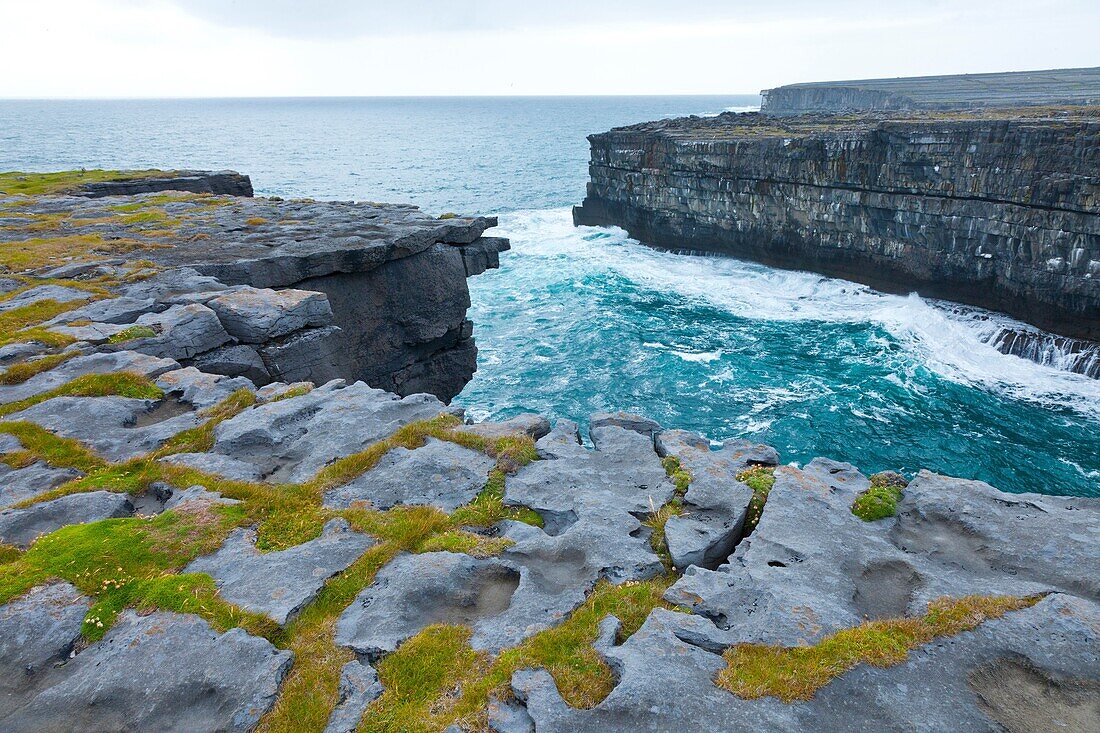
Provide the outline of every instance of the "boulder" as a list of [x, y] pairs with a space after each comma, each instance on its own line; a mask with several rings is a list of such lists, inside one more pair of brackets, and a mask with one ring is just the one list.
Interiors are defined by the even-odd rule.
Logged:
[[254, 347], [245, 345], [232, 345], [218, 348], [196, 356], [192, 361], [192, 365], [204, 372], [234, 377], [244, 377], [259, 385], [267, 384], [271, 380], [271, 376], [260, 354]]
[[214, 406], [238, 390], [243, 389], [254, 390], [254, 385], [247, 378], [241, 377], [232, 378], [222, 375], [203, 373], [193, 366], [164, 373], [156, 381], [157, 386], [167, 393], [179, 393], [179, 399], [191, 405], [196, 409], [203, 409]]
[[157, 356], [175, 359], [188, 359], [209, 351], [232, 341], [214, 311], [200, 304], [174, 305], [162, 313], [149, 313], [137, 319], [137, 325], [150, 327], [157, 332], [156, 336], [126, 342], [130, 348]]
[[207, 306], [215, 312], [229, 334], [244, 343], [263, 343], [305, 328], [331, 325], [333, 315], [327, 296], [323, 293], [292, 289], [277, 291], [267, 288], [262, 289], [246, 287], [215, 297], [207, 302]]
[[524, 413], [501, 422], [486, 422], [463, 426], [463, 430], [491, 439], [495, 439], [512, 435], [526, 435], [536, 440], [550, 433], [550, 424], [547, 419], [536, 414]]

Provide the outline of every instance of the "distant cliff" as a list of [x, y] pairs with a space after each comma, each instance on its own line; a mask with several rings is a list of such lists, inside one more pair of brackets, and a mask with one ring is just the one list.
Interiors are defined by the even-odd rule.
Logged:
[[978, 108], [1065, 105], [1100, 105], [1100, 67], [1035, 71], [822, 82], [793, 84], [762, 91], [762, 112], [778, 115], [863, 110], [944, 110]]
[[779, 118], [748, 114], [651, 122], [590, 136], [592, 155], [587, 198], [574, 212], [575, 224], [620, 225], [646, 244], [672, 249], [717, 252], [786, 268], [812, 270], [896, 292], [911, 291], [1006, 312], [1032, 324], [1075, 339], [1100, 340], [1100, 110], [1084, 107], [1076, 112], [1033, 110], [1028, 112], [916, 113], [904, 117], [877, 115], [812, 115]]

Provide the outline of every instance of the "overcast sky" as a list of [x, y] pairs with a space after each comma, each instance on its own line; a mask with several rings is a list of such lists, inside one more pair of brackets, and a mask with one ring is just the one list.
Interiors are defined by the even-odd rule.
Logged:
[[59, 0], [0, 0], [0, 42], [7, 69], [0, 77], [0, 97], [113, 97], [534, 94], [647, 94], [756, 93], [762, 88], [801, 81], [1100, 65], [1100, 0], [676, 0], [478, 0]]

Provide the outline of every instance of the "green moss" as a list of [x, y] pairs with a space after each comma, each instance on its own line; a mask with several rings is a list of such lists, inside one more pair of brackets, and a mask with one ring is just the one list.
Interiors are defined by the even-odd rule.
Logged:
[[0, 384], [9, 385], [21, 384], [43, 371], [47, 371], [80, 354], [76, 350], [49, 355], [29, 361], [15, 364], [7, 368], [0, 376]]
[[109, 337], [108, 343], [115, 344], [143, 338], [151, 338], [158, 335], [156, 330], [149, 326], [143, 325], [133, 325]]
[[457, 218], [458, 214], [451, 212], [446, 212], [448, 213], [441, 214], [438, 218], [442, 220], [447, 220]]
[[246, 516], [239, 507], [214, 505], [208, 502], [192, 502], [148, 520], [141, 518], [114, 519], [65, 527], [39, 539], [18, 559], [0, 567], [0, 605], [53, 577], [66, 580], [95, 600], [85, 622], [84, 635], [91, 642], [101, 637], [124, 607], [157, 608], [198, 614], [220, 629], [243, 625], [256, 634], [272, 635], [275, 626], [255, 614], [248, 614], [218, 599], [212, 579], [204, 575], [166, 575], [179, 569], [198, 556], [212, 552], [219, 547], [232, 528], [239, 525]]
[[669, 455], [662, 459], [662, 464], [666, 473], [672, 480], [676, 489], [678, 496], [682, 498], [686, 493], [692, 480], [691, 474], [686, 468], [682, 467], [680, 460], [674, 456]]
[[852, 505], [851, 510], [854, 515], [868, 522], [895, 516], [897, 512], [897, 505], [903, 496], [902, 485], [885, 474], [878, 474], [871, 478], [871, 486], [857, 497]]
[[749, 504], [743, 529], [743, 535], [746, 536], [754, 531], [762, 515], [769, 493], [775, 482], [774, 467], [755, 466], [738, 475], [736, 479], [747, 485], [754, 491]]
[[166, 177], [176, 174], [170, 171], [150, 170], [123, 171], [94, 169], [90, 170], [64, 171], [43, 173], [39, 172], [12, 172], [0, 173], [0, 194], [43, 195], [59, 194], [87, 184], [96, 182], [126, 180], [151, 176]]
[[861, 664], [884, 668], [904, 663], [910, 651], [941, 637], [953, 636], [975, 628], [984, 621], [1001, 617], [1007, 612], [1029, 607], [1041, 600], [1042, 595], [1023, 598], [1005, 596], [970, 596], [956, 599], [944, 598], [931, 602], [924, 617], [872, 621], [832, 634], [813, 646], [786, 647], [751, 644], [734, 645], [723, 654], [728, 666], [719, 673], [715, 684], [741, 697], [753, 699], [772, 695], [786, 702], [811, 699], [818, 690], [833, 679]]
[[57, 436], [35, 424], [24, 421], [0, 422], [0, 432], [12, 435], [20, 441], [24, 449], [5, 455], [4, 461], [14, 467], [23, 467], [37, 460], [45, 460], [49, 465], [59, 468], [70, 468], [87, 473], [102, 469], [107, 463], [75, 440]]

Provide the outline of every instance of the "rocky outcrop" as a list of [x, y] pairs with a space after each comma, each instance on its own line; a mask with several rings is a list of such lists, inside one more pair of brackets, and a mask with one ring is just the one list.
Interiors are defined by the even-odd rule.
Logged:
[[[1095, 730], [1099, 721], [1100, 499], [1004, 493], [984, 484], [927, 473], [887, 480], [893, 510], [870, 522], [856, 515], [857, 502], [884, 486], [850, 465], [819, 457], [803, 467], [783, 466], [774, 448], [736, 439], [721, 444], [623, 411], [591, 415], [587, 446], [575, 423], [531, 414], [475, 425], [431, 393], [402, 396], [356, 381], [252, 384], [246, 376], [208, 373], [195, 366], [205, 354], [250, 348], [266, 369], [270, 349], [305, 333], [339, 333], [340, 304], [323, 290], [279, 285], [308, 271], [310, 281], [368, 275], [426, 254], [466, 277], [494, 251], [470, 221], [444, 234], [405, 208], [387, 245], [274, 244], [223, 258], [195, 239], [210, 275], [169, 261], [180, 252], [151, 250], [162, 266], [137, 261], [49, 264], [65, 285], [22, 274], [7, 294], [23, 299], [10, 313], [39, 319], [3, 336], [30, 349], [5, 351], [0, 392], [0, 677], [0, 731], [215, 731], [290, 730], [575, 731], [950, 730], [998, 731]], [[56, 336], [92, 325], [114, 337], [68, 345]], [[391, 327], [426, 334], [431, 322], [410, 317]], [[475, 259], [439, 237], [474, 238]], [[224, 283], [242, 272], [257, 276], [257, 284]]]
[[591, 136], [592, 157], [587, 198], [573, 213], [576, 224], [619, 225], [645, 243], [674, 250], [715, 252], [787, 268], [811, 270], [864, 283], [893, 292], [914, 292], [1001, 311], [1073, 339], [1100, 339], [1100, 145], [1100, 121], [1091, 107], [1078, 112], [1002, 112], [941, 114], [773, 117], [751, 114], [671, 120], [641, 124]]
[[[246, 377], [259, 385], [272, 381], [328, 381], [335, 378], [356, 379], [401, 395], [427, 391], [449, 401], [477, 370], [473, 325], [465, 316], [470, 303], [466, 278], [497, 266], [499, 253], [509, 247], [507, 240], [481, 235], [497, 221], [490, 217], [430, 217], [414, 206], [253, 198], [249, 178], [230, 172], [212, 173], [181, 171], [84, 184], [73, 192], [21, 200], [17, 216], [5, 216], [5, 239], [16, 243], [41, 238], [41, 221], [57, 222], [54, 238], [88, 243], [88, 251], [62, 267], [43, 268], [36, 274], [57, 278], [85, 278], [119, 272], [126, 260], [103, 258], [113, 247], [128, 253], [135, 251], [157, 271], [152, 277], [120, 285], [112, 297], [69, 312], [49, 324], [54, 333], [95, 344], [125, 342], [125, 348], [198, 366], [207, 372]], [[87, 300], [88, 291], [54, 284], [19, 293], [1, 308], [23, 307], [31, 302]]]
[[1043, 105], [1100, 105], [1100, 67], [1089, 68], [860, 80], [793, 84], [762, 91], [762, 113], [780, 115], [861, 110], [945, 110], [990, 107], [1013, 107]]
[[201, 194], [212, 194], [250, 197], [254, 195], [252, 184], [249, 177], [233, 171], [222, 171], [218, 172], [179, 170], [175, 171], [152, 171], [115, 180], [108, 180], [85, 183], [76, 188], [74, 193], [91, 198], [132, 195], [168, 191], [180, 191]]

